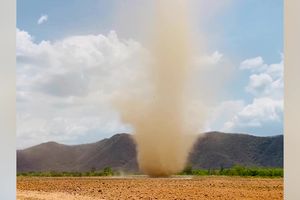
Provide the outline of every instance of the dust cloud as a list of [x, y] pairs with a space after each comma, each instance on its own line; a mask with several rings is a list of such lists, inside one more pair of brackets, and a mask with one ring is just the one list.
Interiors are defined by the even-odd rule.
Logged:
[[[148, 81], [152, 89], [148, 90], [145, 89], [148, 93], [144, 96], [136, 92], [130, 93], [125, 90], [122, 98], [118, 98], [114, 103], [120, 114], [122, 122], [129, 124], [133, 127], [134, 131], [133, 136], [137, 146], [137, 160], [141, 171], [152, 177], [168, 177], [182, 170], [187, 163], [188, 156], [197, 138], [195, 134], [199, 132], [203, 124], [205, 110], [200, 107], [194, 107], [189, 93], [193, 75], [189, 62], [192, 56], [192, 41], [190, 41], [190, 28], [188, 25], [188, 18], [186, 5], [186, 1], [176, 0], [166, 0], [162, 1], [156, 1], [155, 16], [153, 21], [154, 25], [150, 35], [149, 42], [155, 62], [147, 69]], [[141, 85], [136, 85], [136, 87], [141, 87]]]

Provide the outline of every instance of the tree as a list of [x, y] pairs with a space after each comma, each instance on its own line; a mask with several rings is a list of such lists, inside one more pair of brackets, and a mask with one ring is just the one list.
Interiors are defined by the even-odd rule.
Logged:
[[96, 171], [96, 167], [94, 165], [91, 169], [91, 172], [95, 172]]
[[223, 173], [223, 168], [224, 170], [223, 163], [221, 163], [220, 166], [220, 175], [224, 174]]
[[113, 175], [113, 170], [109, 167], [105, 167], [103, 171], [105, 175], [110, 176], [108, 175]]
[[243, 173], [245, 168], [241, 165], [236, 165], [234, 168], [234, 169], [237, 173], [239, 175], [243, 175]]
[[188, 166], [187, 165], [183, 171], [183, 173], [187, 175], [191, 175], [192, 173], [192, 167], [193, 166], [189, 165]]

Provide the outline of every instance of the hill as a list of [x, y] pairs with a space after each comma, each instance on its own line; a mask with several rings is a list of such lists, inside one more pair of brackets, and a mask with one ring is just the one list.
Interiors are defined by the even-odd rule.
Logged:
[[[57, 172], [88, 171], [94, 166], [98, 170], [102, 170], [105, 166], [109, 166], [118, 171], [138, 171], [138, 165], [136, 159], [136, 155], [135, 144], [130, 134], [122, 134], [117, 134], [108, 139], [89, 144], [69, 146], [53, 142], [43, 143], [39, 145], [22, 150], [17, 150], [17, 172], [19, 173], [32, 171], [36, 172], [59, 171]], [[256, 166], [272, 168], [283, 168], [283, 135], [271, 137], [260, 137], [243, 134], [232, 134], [216, 132], [209, 132], [200, 137], [196, 143], [193, 150], [190, 155], [189, 162], [195, 169], [220, 169], [221, 164], [225, 168], [232, 168], [234, 165], [241, 164], [245, 166]]]

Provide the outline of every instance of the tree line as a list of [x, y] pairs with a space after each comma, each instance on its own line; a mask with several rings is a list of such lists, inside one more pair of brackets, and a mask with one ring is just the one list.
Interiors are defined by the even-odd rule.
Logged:
[[177, 174], [178, 175], [185, 175], [204, 176], [212, 176], [210, 175], [219, 176], [234, 176], [253, 177], [279, 177], [283, 178], [284, 169], [253, 169], [247, 168], [241, 165], [237, 165], [232, 169], [224, 169], [222, 165], [220, 170], [210, 170], [212, 169], [206, 170], [194, 170], [191, 165], [184, 167], [186, 168]]
[[[238, 165], [231, 169], [223, 169], [222, 165], [220, 170], [210, 170], [212, 169], [207, 170], [195, 169], [189, 164], [185, 169], [175, 175], [181, 176], [181, 175], [204, 176], [231, 176], [254, 177], [274, 177], [283, 178], [283, 169], [259, 169], [247, 168], [241, 165]], [[119, 176], [122, 174], [119, 172], [115, 172], [109, 167], [104, 167], [103, 171], [96, 171], [96, 167], [92, 167], [90, 171], [84, 172], [58, 172], [54, 171], [48, 172], [33, 172], [17, 173], [17, 176], [34, 177], [82, 177], [103, 176]], [[124, 175], [142, 175], [142, 173], [132, 172], [131, 173], [127, 173]]]

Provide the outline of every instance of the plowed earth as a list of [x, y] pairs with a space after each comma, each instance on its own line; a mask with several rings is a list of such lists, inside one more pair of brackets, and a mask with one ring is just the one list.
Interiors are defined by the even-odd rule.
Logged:
[[283, 179], [251, 178], [215, 177], [199, 177], [195, 178], [179, 178], [161, 179], [139, 178], [17, 178], [17, 200], [56, 200], [65, 199], [69, 200], [74, 199], [82, 200], [99, 199], [115, 200], [116, 199], [187, 199], [194, 199], [233, 200], [252, 200], [263, 199], [272, 200], [283, 199]]

